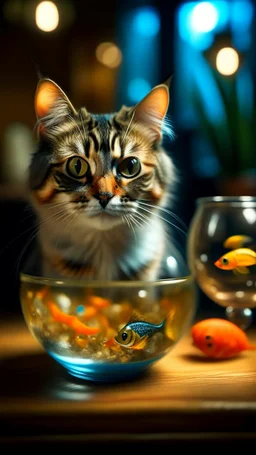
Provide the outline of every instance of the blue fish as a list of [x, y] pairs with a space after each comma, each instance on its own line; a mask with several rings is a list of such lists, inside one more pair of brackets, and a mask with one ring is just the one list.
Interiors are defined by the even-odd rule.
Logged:
[[[139, 350], [143, 349], [146, 345], [149, 338], [153, 335], [158, 332], [166, 333], [166, 322], [172, 320], [175, 312], [171, 312], [166, 319], [165, 319], [159, 324], [155, 324], [145, 321], [135, 312], [130, 321], [120, 330], [114, 338], [115, 338], [116, 343], [124, 347]], [[166, 335], [170, 338], [172, 337], [169, 334]]]

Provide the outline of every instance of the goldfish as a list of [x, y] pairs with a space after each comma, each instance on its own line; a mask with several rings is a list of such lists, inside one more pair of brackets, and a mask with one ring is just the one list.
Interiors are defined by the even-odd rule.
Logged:
[[92, 295], [87, 298], [89, 305], [93, 306], [100, 310], [111, 305], [111, 301], [109, 299], [103, 298], [99, 296], [96, 296]]
[[70, 315], [65, 313], [59, 309], [57, 305], [53, 302], [49, 302], [48, 305], [50, 311], [52, 316], [56, 322], [60, 322], [65, 324], [72, 328], [75, 331], [76, 335], [94, 335], [98, 333], [100, 328], [96, 327], [91, 327], [84, 324], [79, 320], [77, 316]]
[[218, 359], [225, 359], [237, 356], [240, 352], [248, 350], [256, 350], [256, 345], [251, 345], [245, 332], [232, 322], [219, 318], [211, 318], [200, 321], [192, 326], [191, 332], [194, 344], [201, 351], [208, 357]]
[[167, 318], [163, 320], [160, 324], [155, 324], [145, 321], [135, 312], [128, 323], [120, 330], [114, 338], [117, 344], [127, 348], [131, 348], [137, 350], [143, 349], [146, 345], [149, 338], [153, 335], [158, 332], [166, 333], [169, 338], [172, 338], [171, 329], [167, 329], [167, 321], [172, 319], [174, 315], [172, 311]]
[[229, 237], [224, 241], [223, 246], [228, 249], [235, 249], [240, 248], [244, 246], [253, 241], [254, 240], [250, 237], [245, 235], [235, 235]]
[[247, 266], [256, 265], [256, 252], [248, 248], [238, 248], [240, 249], [233, 250], [225, 254], [218, 259], [214, 264], [217, 267], [223, 270], [232, 270], [234, 274], [247, 274], [250, 272]]

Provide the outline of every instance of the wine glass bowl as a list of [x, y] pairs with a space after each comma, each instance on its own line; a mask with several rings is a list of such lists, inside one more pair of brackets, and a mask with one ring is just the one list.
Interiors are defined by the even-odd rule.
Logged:
[[250, 196], [230, 197], [216, 196], [197, 199], [195, 212], [189, 227], [187, 250], [188, 264], [191, 272], [202, 291], [215, 303], [225, 308], [226, 317], [244, 329], [248, 328], [252, 322], [252, 310], [256, 305], [256, 231], [255, 227], [256, 219], [256, 198]]

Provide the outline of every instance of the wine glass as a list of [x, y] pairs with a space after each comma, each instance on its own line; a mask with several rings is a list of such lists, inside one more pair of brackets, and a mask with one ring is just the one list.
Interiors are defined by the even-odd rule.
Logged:
[[256, 197], [246, 196], [231, 197], [221, 196], [205, 197], [196, 200], [196, 209], [189, 227], [187, 248], [188, 264], [191, 272], [200, 288], [212, 301], [225, 308], [226, 317], [245, 331], [251, 324], [253, 319], [252, 308], [256, 307]]

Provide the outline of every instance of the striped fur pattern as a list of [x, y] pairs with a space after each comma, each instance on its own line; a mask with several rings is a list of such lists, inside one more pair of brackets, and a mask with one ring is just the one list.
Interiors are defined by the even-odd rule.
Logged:
[[[31, 160], [29, 178], [32, 202], [39, 220], [39, 239], [42, 252], [45, 275], [56, 277], [73, 277], [83, 279], [97, 279], [106, 280], [133, 279], [152, 280], [157, 278], [167, 239], [165, 224], [155, 213], [168, 202], [176, 174], [173, 162], [161, 145], [163, 131], [169, 127], [164, 123], [164, 117], [158, 106], [152, 105], [152, 97], [143, 104], [130, 108], [123, 106], [119, 112], [99, 115], [89, 113], [84, 107], [76, 111], [62, 90], [52, 81], [43, 79], [40, 83], [35, 104], [38, 120], [38, 146]], [[44, 89], [48, 97], [45, 103], [45, 94]]]

